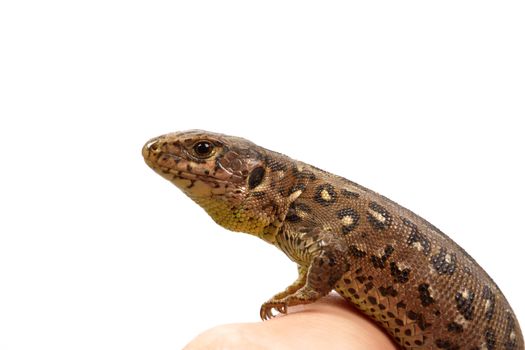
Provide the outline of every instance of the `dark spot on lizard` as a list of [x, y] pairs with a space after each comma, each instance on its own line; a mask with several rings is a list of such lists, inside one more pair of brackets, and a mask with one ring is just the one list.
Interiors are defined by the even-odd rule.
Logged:
[[264, 177], [265, 173], [265, 169], [262, 167], [255, 167], [257, 168], [253, 169], [249, 177], [248, 182], [249, 189], [253, 189], [259, 185], [260, 185]]
[[342, 228], [343, 234], [345, 234], [349, 233], [354, 230], [357, 226], [359, 222], [359, 214], [354, 209], [350, 208], [346, 208], [339, 210], [337, 213], [338, 218], [343, 222]]
[[371, 260], [372, 264], [375, 268], [379, 268], [383, 269], [386, 265], [385, 264], [387, 259], [390, 257], [394, 250], [393, 246], [389, 245], [387, 245], [384, 250], [384, 254], [380, 257], [373, 255], [371, 256]]
[[464, 332], [463, 331], [463, 327], [462, 325], [455, 322], [453, 322], [448, 324], [447, 328], [449, 332], [458, 333]]
[[356, 279], [357, 280], [361, 283], [364, 283], [366, 281], [366, 277], [364, 276], [357, 276]]
[[417, 246], [418, 242], [421, 247], [425, 255], [430, 254], [431, 248], [431, 242], [424, 235], [420, 233], [416, 225], [407, 219], [402, 217], [403, 224], [408, 227], [410, 231], [409, 235], [407, 239], [407, 244], [412, 247]]
[[353, 192], [349, 190], [345, 189], [343, 189], [342, 188], [341, 193], [344, 197], [349, 198], [356, 199], [360, 197], [359, 193]]
[[401, 301], [397, 303], [396, 306], [397, 308], [406, 309], [406, 303], [403, 301]]
[[431, 257], [431, 261], [436, 271], [440, 274], [447, 274], [451, 275], [454, 273], [456, 266], [456, 254], [447, 252], [446, 248], [440, 248], [440, 252]]
[[391, 262], [390, 265], [390, 270], [391, 274], [394, 279], [395, 282], [401, 283], [405, 283], [409, 280], [410, 269], [406, 268], [404, 269], [400, 269], [395, 262]]
[[285, 171], [287, 170], [287, 166], [284, 164], [276, 160], [269, 158], [266, 159], [268, 167], [273, 171]]
[[372, 296], [368, 296], [368, 300], [372, 305], [376, 305], [377, 304], [377, 300], [376, 298]]
[[382, 218], [378, 219], [376, 215], [373, 215], [369, 212], [367, 216], [368, 221], [371, 223], [374, 228], [382, 230], [390, 227], [392, 221], [392, 217], [388, 211], [382, 206], [375, 202], [371, 202], [367, 207]]
[[411, 320], [416, 321], [416, 323], [422, 331], [428, 328], [431, 324], [425, 322], [425, 319], [422, 313], [417, 313], [411, 310], [410, 309], [407, 313], [407, 317]]
[[301, 219], [297, 214], [289, 212], [286, 217], [285, 220], [289, 222], [294, 223], [301, 221]]
[[350, 249], [350, 251], [351, 255], [357, 258], [362, 258], [366, 256], [366, 252], [363, 251], [359, 249], [354, 245], [351, 245], [349, 249]]
[[315, 193], [314, 200], [318, 203], [324, 206], [328, 206], [336, 202], [337, 198], [337, 194], [336, 194], [334, 186], [330, 184], [323, 184], [319, 186], [318, 186]]
[[487, 348], [487, 350], [493, 350], [495, 349], [496, 341], [496, 336], [493, 330], [491, 329], [487, 329], [485, 333], [485, 337]]
[[436, 346], [441, 349], [450, 350], [458, 350], [460, 349], [458, 345], [454, 344], [450, 341], [449, 340], [437, 339], [435, 342]]
[[297, 173], [296, 175], [297, 179], [301, 179], [316, 180], [316, 176], [312, 172], [307, 170], [303, 170], [303, 171]]
[[489, 286], [485, 285], [483, 288], [482, 295], [482, 297], [485, 301], [486, 299], [485, 317], [487, 320], [491, 320], [493, 316], [495, 307], [495, 296]]
[[457, 309], [462, 316], [467, 320], [472, 320], [474, 315], [473, 316], [474, 310], [474, 306], [473, 304], [475, 296], [473, 292], [469, 291], [465, 291], [463, 292], [458, 292], [455, 297]]
[[382, 296], [390, 296], [395, 297], [399, 294], [398, 293], [393, 287], [394, 286], [390, 286], [386, 287], [382, 286], [378, 288], [379, 291]]
[[429, 284], [425, 283], [418, 285], [419, 297], [422, 305], [426, 307], [434, 303], [434, 299], [431, 297], [429, 289], [430, 288]]

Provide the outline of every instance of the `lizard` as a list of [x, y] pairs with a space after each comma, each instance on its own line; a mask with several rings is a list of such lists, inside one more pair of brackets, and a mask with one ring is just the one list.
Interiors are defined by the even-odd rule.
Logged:
[[285, 313], [291, 306], [312, 303], [334, 290], [368, 317], [378, 322], [402, 349], [489, 350], [524, 350], [524, 340], [518, 321], [507, 300], [496, 284], [468, 253], [440, 230], [416, 214], [381, 195], [349, 180], [259, 146], [243, 138], [199, 130], [191, 130], [166, 134], [149, 140], [141, 150], [147, 165], [160, 175], [174, 184], [208, 213], [215, 222], [227, 229], [251, 234], [277, 247], [298, 265], [298, 277], [291, 285], [261, 305], [260, 314], [263, 321]]

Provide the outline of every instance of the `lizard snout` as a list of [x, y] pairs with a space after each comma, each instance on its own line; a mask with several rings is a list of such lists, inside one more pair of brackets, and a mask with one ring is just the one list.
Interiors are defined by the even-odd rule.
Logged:
[[147, 159], [150, 155], [154, 154], [155, 155], [161, 152], [161, 147], [160, 142], [158, 137], [152, 139], [145, 143], [145, 144], [142, 149], [142, 153], [143, 157]]

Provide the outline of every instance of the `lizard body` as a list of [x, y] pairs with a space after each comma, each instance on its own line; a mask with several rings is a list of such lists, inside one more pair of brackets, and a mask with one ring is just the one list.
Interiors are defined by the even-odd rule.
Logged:
[[500, 289], [473, 258], [441, 231], [417, 215], [375, 192], [343, 178], [258, 146], [245, 139], [197, 130], [164, 135], [147, 142], [142, 151], [147, 164], [160, 175], [172, 182], [207, 211], [217, 223], [230, 230], [244, 232], [257, 236], [280, 249], [298, 265], [299, 275], [296, 281], [261, 306], [261, 318], [268, 319], [274, 316], [273, 311], [286, 313], [289, 306], [313, 302], [334, 290], [368, 316], [378, 322], [403, 349], [489, 350], [524, 350], [523, 338], [517, 319]]

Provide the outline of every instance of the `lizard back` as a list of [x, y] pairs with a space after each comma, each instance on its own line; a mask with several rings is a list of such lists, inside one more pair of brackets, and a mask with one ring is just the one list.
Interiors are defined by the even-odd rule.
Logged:
[[335, 283], [335, 290], [347, 300], [384, 327], [397, 343], [407, 348], [476, 349], [523, 349], [523, 339], [518, 323], [510, 306], [498, 286], [468, 253], [437, 228], [411, 211], [381, 195], [355, 183], [305, 164], [301, 168], [313, 174], [312, 180], [290, 208], [289, 220], [284, 224], [289, 226], [317, 225], [341, 235], [349, 248], [349, 270]]

